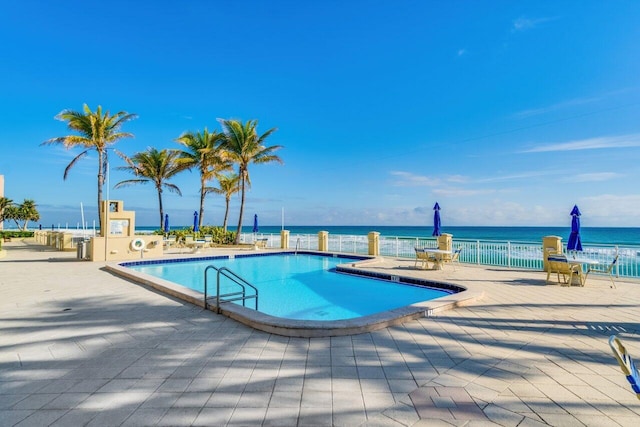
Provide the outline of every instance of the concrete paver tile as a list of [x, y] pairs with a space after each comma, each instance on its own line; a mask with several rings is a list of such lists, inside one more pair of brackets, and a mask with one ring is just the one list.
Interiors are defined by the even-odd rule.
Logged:
[[333, 403], [331, 393], [324, 392], [320, 391], [311, 390], [309, 391], [303, 391], [302, 395], [301, 404], [300, 404], [302, 408], [309, 408], [313, 407], [318, 408], [331, 408]]
[[242, 394], [241, 392], [231, 392], [216, 390], [218, 391], [213, 392], [211, 396], [204, 406], [209, 407], [221, 408], [228, 407], [235, 408]]
[[293, 426], [297, 425], [299, 415], [300, 407], [274, 407], [270, 405], [266, 412], [265, 418], [262, 426], [273, 426], [286, 427]]
[[271, 392], [243, 392], [236, 406], [238, 408], [257, 408], [264, 407], [266, 408], [271, 398]]
[[158, 422], [157, 425], [162, 426], [189, 426], [193, 424], [200, 412], [200, 408], [169, 408]]
[[301, 395], [299, 392], [283, 391], [274, 391], [271, 397], [269, 404], [269, 408], [299, 408], [301, 404]]
[[185, 392], [176, 400], [172, 406], [177, 408], [184, 407], [199, 408], [204, 407], [207, 402], [210, 398], [212, 394], [211, 392]]
[[541, 414], [543, 421], [548, 424], [554, 426], [567, 426], [569, 427], [573, 426], [580, 427], [585, 425], [572, 415], [568, 414], [544, 413], [546, 414]]
[[325, 408], [305, 407], [300, 408], [298, 423], [299, 426], [306, 426], [329, 427], [333, 426], [333, 420], [330, 412], [327, 412]]
[[392, 392], [397, 393], [407, 393], [417, 388], [417, 383], [413, 380], [388, 380], [389, 387]]
[[74, 408], [88, 398], [91, 395], [88, 393], [64, 393], [59, 395], [54, 399], [49, 402], [42, 407], [45, 409], [72, 409]]
[[99, 415], [99, 411], [82, 409], [72, 409], [65, 413], [62, 417], [58, 418], [55, 422], [50, 425], [53, 427], [59, 427], [84, 426], [89, 424], [95, 417]]
[[26, 418], [35, 412], [35, 410], [8, 410], [2, 409], [0, 412], [0, 420], [7, 425], [12, 426], [18, 423]]
[[35, 411], [30, 415], [14, 426], [20, 427], [35, 426], [47, 426], [52, 424], [66, 413], [69, 409], [53, 409], [49, 410], [39, 410]]
[[221, 426], [226, 425], [234, 411], [234, 408], [212, 408], [204, 407], [200, 412], [193, 423], [193, 426], [204, 426], [208, 427], [213, 426]]
[[90, 427], [117, 426], [122, 425], [134, 412], [136, 408], [130, 407], [129, 408], [117, 409], [112, 409], [100, 411], [86, 426]]
[[359, 425], [366, 421], [366, 414], [362, 411], [334, 411], [332, 419], [333, 419], [333, 426], [340, 426], [349, 427]]
[[156, 425], [164, 415], [169, 408], [138, 408], [121, 424], [125, 426], [131, 427]]
[[401, 403], [398, 403], [387, 409], [382, 413], [386, 416], [390, 418], [406, 425], [412, 425], [416, 423], [420, 418], [416, 410], [413, 406]]
[[11, 408], [19, 402], [25, 399], [30, 396], [27, 394], [6, 394], [4, 395], [0, 395], [0, 410], [9, 409]]
[[[39, 409], [43, 407], [56, 398], [61, 395], [58, 393], [49, 393], [45, 394], [35, 394], [29, 395], [11, 406], [11, 409], [16, 410], [20, 410]], [[17, 397], [22, 395], [12, 395]]]
[[228, 423], [229, 426], [248, 426], [261, 425], [264, 421], [266, 413], [266, 407], [251, 408], [237, 408], [236, 409], [231, 416]]
[[182, 394], [181, 392], [154, 392], [141, 404], [140, 408], [170, 408], [177, 400]]
[[371, 418], [367, 418], [369, 419], [360, 426], [364, 427], [405, 427], [406, 425], [390, 418], [382, 414], [379, 414]]
[[502, 426], [513, 426], [513, 427], [517, 426], [521, 423], [524, 418], [524, 416], [517, 413], [494, 404], [488, 404], [483, 410], [484, 414], [491, 420], [496, 423]]

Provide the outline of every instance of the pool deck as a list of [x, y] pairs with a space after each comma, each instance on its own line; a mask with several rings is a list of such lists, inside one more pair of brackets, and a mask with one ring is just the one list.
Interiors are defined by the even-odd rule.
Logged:
[[[610, 289], [608, 279], [590, 275], [586, 288], [545, 285], [546, 273], [462, 265], [455, 270], [427, 271], [413, 270], [413, 260], [387, 259], [369, 269], [460, 284], [485, 296], [473, 304], [364, 334], [327, 338], [292, 338], [257, 331], [235, 321], [104, 272], [104, 263], [75, 260], [75, 252], [58, 252], [30, 241], [14, 241], [3, 245], [7, 255], [0, 260], [0, 425], [38, 426], [127, 425], [416, 426], [528, 426], [539, 425], [636, 426], [640, 421], [640, 404], [617, 365], [608, 346], [608, 336], [618, 334], [636, 360], [640, 360], [640, 282], [617, 280], [617, 289]], [[224, 254], [222, 248], [207, 253]]]

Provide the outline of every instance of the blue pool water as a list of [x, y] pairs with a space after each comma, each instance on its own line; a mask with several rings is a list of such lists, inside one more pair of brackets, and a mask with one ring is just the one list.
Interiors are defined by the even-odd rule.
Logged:
[[[336, 265], [354, 260], [337, 257], [306, 254], [275, 254], [271, 255], [213, 259], [154, 264], [126, 265], [131, 269], [170, 281], [198, 291], [204, 292], [204, 270], [209, 265], [228, 268], [259, 289], [259, 311], [277, 317], [302, 320], [344, 320], [374, 314], [447, 295], [450, 291], [395, 283], [387, 281], [342, 274], [333, 271]], [[215, 295], [216, 277], [215, 270], [209, 270], [209, 294]], [[222, 282], [221, 294], [236, 291], [227, 280]], [[253, 300], [247, 300], [247, 307], [254, 307]]]

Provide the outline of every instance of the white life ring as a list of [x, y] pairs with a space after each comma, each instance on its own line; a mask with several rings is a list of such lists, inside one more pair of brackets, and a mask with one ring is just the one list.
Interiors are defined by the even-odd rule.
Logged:
[[132, 240], [130, 245], [132, 249], [136, 251], [140, 251], [144, 249], [145, 247], [145, 241], [141, 238], [136, 238]]

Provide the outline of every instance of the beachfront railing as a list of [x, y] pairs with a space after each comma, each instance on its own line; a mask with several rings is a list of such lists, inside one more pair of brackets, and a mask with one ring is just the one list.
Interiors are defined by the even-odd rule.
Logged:
[[[542, 242], [495, 241], [464, 239], [453, 239], [453, 249], [462, 249], [458, 260], [462, 263], [522, 269], [543, 270], [543, 251]], [[595, 260], [607, 267], [618, 254], [618, 261], [613, 273], [620, 277], [640, 277], [640, 246], [592, 244], [584, 243], [584, 250], [575, 256]], [[381, 256], [401, 258], [415, 258], [415, 248], [437, 248], [437, 242], [435, 238], [380, 236], [379, 246]], [[357, 254], [368, 254], [368, 237], [360, 235], [347, 235], [329, 234], [328, 251]], [[318, 234], [291, 234], [290, 242], [299, 242], [299, 250], [318, 250]], [[267, 238], [267, 247], [281, 248], [281, 234], [268, 234], [264, 233], [252, 234], [245, 233], [241, 236], [243, 242], [251, 242], [258, 238]], [[575, 255], [569, 252], [569, 256]]]

